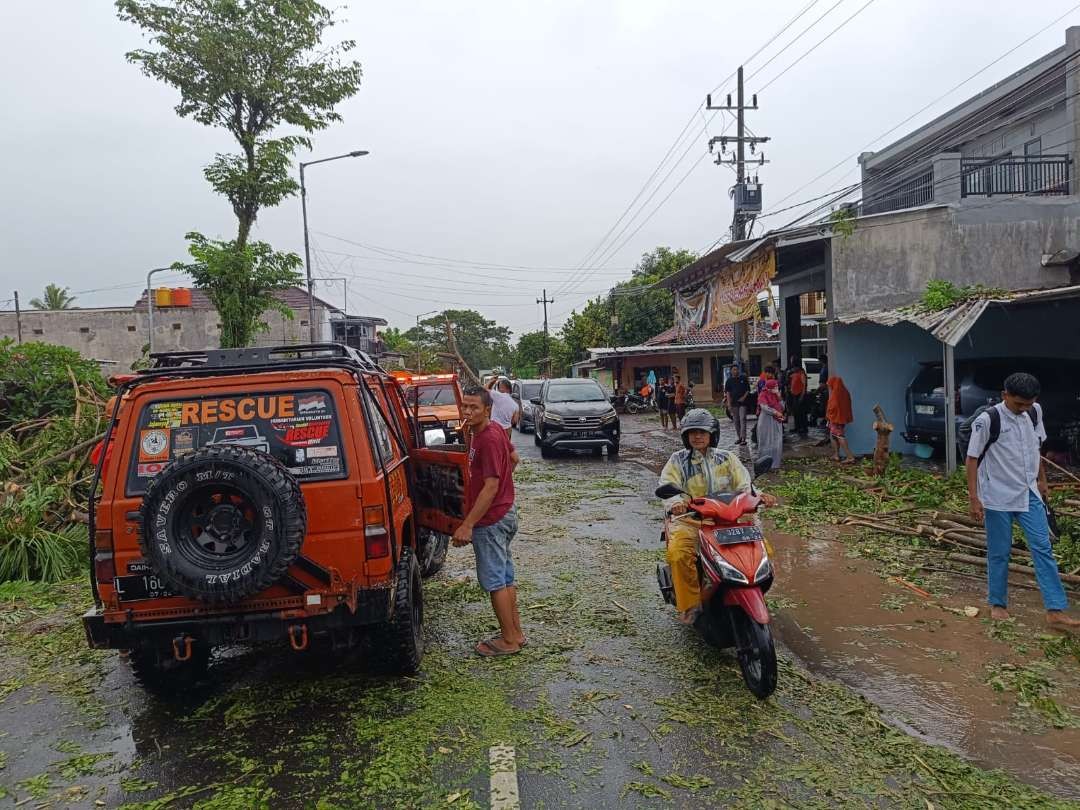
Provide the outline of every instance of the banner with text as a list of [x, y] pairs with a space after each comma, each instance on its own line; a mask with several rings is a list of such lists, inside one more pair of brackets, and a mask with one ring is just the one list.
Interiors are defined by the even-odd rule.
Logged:
[[760, 317], [757, 294], [769, 287], [770, 281], [776, 274], [776, 259], [774, 250], [770, 249], [741, 263], [731, 265], [719, 273], [712, 281], [711, 299], [705, 328], [714, 328], [748, 319]]

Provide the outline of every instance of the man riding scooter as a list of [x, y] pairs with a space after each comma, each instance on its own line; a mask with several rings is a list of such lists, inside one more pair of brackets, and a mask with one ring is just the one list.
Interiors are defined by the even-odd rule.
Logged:
[[[686, 514], [691, 498], [702, 498], [714, 493], [750, 492], [753, 479], [735, 453], [717, 448], [719, 428], [716, 418], [705, 409], [695, 409], [686, 413], [679, 428], [685, 449], [674, 452], [660, 474], [659, 485], [672, 484], [684, 493], [665, 499], [664, 508], [674, 515]], [[699, 528], [693, 520], [672, 521], [668, 531], [667, 557], [675, 592], [676, 608], [682, 623], [692, 626], [701, 608], [700, 577], [697, 565]], [[758, 492], [765, 506], [776, 505], [776, 499], [772, 496]]]

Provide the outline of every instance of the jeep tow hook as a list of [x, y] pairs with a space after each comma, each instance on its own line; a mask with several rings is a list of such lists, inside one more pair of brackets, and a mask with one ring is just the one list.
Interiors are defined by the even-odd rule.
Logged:
[[189, 660], [192, 655], [193, 638], [190, 635], [176, 636], [172, 641], [172, 647], [174, 659], [179, 662], [184, 662]]
[[308, 632], [306, 624], [295, 624], [288, 627], [288, 634], [290, 645], [294, 651], [303, 651], [307, 649], [308, 645]]

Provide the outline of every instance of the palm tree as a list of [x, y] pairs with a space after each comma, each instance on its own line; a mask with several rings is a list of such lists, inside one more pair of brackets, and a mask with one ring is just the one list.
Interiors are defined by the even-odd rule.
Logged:
[[35, 298], [31, 299], [30, 304], [34, 309], [43, 310], [62, 310], [70, 308], [76, 299], [70, 295], [67, 287], [61, 288], [58, 285], [49, 283], [45, 289], [43, 298]]

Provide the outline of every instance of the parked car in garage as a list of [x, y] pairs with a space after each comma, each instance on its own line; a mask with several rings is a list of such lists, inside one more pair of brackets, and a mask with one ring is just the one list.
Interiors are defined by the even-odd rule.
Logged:
[[[956, 361], [956, 421], [957, 427], [982, 406], [999, 402], [1005, 379], [1011, 373], [1023, 371], [1033, 374], [1040, 380], [1042, 391], [1039, 401], [1043, 409], [1047, 433], [1051, 440], [1066, 438], [1080, 421], [1080, 360], [1017, 357], [1013, 358], [985, 358]], [[907, 388], [904, 438], [910, 442], [940, 449], [945, 446], [945, 397], [943, 364], [939, 361], [923, 362], [918, 372]]]
[[584, 378], [564, 378], [544, 381], [539, 395], [531, 399], [535, 429], [535, 442], [541, 449], [541, 455], [546, 459], [559, 449], [591, 449], [599, 455], [606, 446], [609, 455], [618, 455], [621, 435], [619, 418], [611, 401], [603, 389], [595, 380]]
[[521, 418], [517, 426], [523, 434], [535, 429], [534, 406], [531, 402], [532, 398], [539, 396], [544, 380], [540, 379], [516, 379], [511, 381], [511, 394], [514, 399], [521, 407], [522, 411]]

